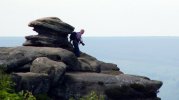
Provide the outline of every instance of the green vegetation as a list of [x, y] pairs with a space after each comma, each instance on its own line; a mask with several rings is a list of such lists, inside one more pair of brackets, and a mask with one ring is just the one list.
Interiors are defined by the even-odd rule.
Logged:
[[36, 100], [36, 99], [32, 94], [31, 92], [25, 91], [27, 92], [22, 91], [17, 93], [14, 88], [15, 84], [12, 80], [10, 75], [5, 73], [2, 66], [1, 68], [0, 66], [0, 100]]
[[[35, 96], [30, 92], [28, 91], [23, 91], [23, 90], [20, 92], [16, 92], [14, 88], [15, 84], [12, 80], [10, 75], [4, 72], [2, 67], [0, 65], [0, 100], [53, 100], [47, 96], [49, 95], [43, 94], [39, 94]], [[104, 96], [102, 95], [97, 94], [97, 93], [93, 91], [88, 95], [79, 99], [80, 100], [104, 100]], [[75, 100], [74, 98], [70, 98], [70, 100]]]
[[[105, 100], [104, 96], [102, 95], [97, 94], [96, 92], [92, 91], [91, 93], [86, 96], [79, 99], [80, 100]], [[77, 99], [71, 98], [69, 99], [71, 100], [75, 100]]]
[[37, 98], [35, 99], [40, 100], [54, 100], [52, 99], [46, 94], [39, 94], [34, 96]]

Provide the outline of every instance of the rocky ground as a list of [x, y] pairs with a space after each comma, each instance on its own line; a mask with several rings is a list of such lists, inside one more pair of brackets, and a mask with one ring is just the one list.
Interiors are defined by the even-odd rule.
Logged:
[[99, 60], [85, 53], [81, 53], [80, 57], [77, 58], [72, 51], [73, 51], [73, 46], [68, 40], [68, 35], [74, 31], [74, 27], [64, 22], [58, 18], [54, 17], [46, 17], [30, 22], [29, 26], [34, 28], [33, 30], [39, 34], [37, 35], [26, 36], [26, 41], [23, 46], [15, 47], [0, 47], [0, 66], [3, 66], [6, 70], [8, 72], [12, 74], [14, 82], [16, 82], [16, 91], [24, 90], [28, 90], [35, 94], [46, 93], [55, 100], [67, 100], [71, 97], [78, 99], [79, 97], [84, 96], [88, 94], [92, 91], [95, 91], [99, 94], [103, 94], [107, 100], [158, 100], [157, 94], [159, 90], [162, 85], [162, 81], [152, 80], [144, 76], [130, 75], [124, 74], [118, 67], [116, 64], [108, 63]]

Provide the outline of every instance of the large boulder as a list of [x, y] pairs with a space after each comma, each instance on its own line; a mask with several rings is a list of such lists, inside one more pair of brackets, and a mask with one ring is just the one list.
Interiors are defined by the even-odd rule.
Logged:
[[122, 71], [121, 72], [119, 68], [116, 64], [110, 63], [108, 63], [101, 61], [100, 66], [100, 73], [108, 74], [115, 75], [119, 75], [124, 73]]
[[44, 28], [45, 29], [49, 29], [60, 33], [67, 34], [71, 33], [74, 29], [74, 27], [64, 22], [60, 19], [56, 17], [44, 17], [46, 18], [41, 18], [33, 21], [29, 23], [29, 25], [28, 26], [36, 28], [37, 27]]
[[138, 98], [156, 98], [157, 100], [157, 93], [159, 92], [159, 88], [161, 87], [163, 83], [160, 81], [154, 80], [150, 80], [149, 78], [132, 75], [122, 74], [117, 76], [116, 77], [117, 81], [116, 84], [110, 84], [112, 85], [108, 84], [105, 90], [105, 94], [110, 98], [113, 100], [121, 99], [122, 97], [122, 99], [127, 98], [125, 99]]
[[114, 74], [118, 75], [119, 74], [123, 74], [123, 72], [121, 72], [119, 68], [118, 68], [116, 64], [103, 62], [104, 61], [100, 61], [94, 57], [85, 53], [81, 53], [80, 57], [78, 57], [78, 61], [80, 65], [80, 69], [79, 70], [83, 72], [95, 72], [109, 74]]
[[47, 47], [60, 47], [71, 51], [73, 50], [73, 46], [72, 45], [68, 40], [68, 34], [70, 34], [74, 31], [74, 27], [64, 22], [58, 18], [56, 17], [44, 17], [46, 18], [41, 18], [33, 21], [29, 23], [29, 26], [34, 28], [33, 30], [37, 32], [38, 34], [39, 35], [34, 35], [26, 36], [26, 42], [22, 44], [24, 45], [22, 46], [30, 46]]
[[100, 65], [99, 61], [95, 60], [92, 60], [79, 57], [78, 60], [80, 64], [80, 66], [81, 66], [79, 70], [82, 71], [83, 71], [86, 72], [84, 71], [89, 72], [100, 72]]
[[85, 53], [81, 52], [80, 57], [78, 57], [78, 61], [80, 65], [80, 69], [78, 70], [85, 72], [98, 72], [99, 74], [100, 70], [100, 66], [101, 62], [96, 59], [96, 58]]
[[117, 66], [116, 64], [103, 62], [101, 61], [100, 67], [101, 71], [110, 71], [108, 70], [112, 71], [110, 70], [115, 71], [119, 71], [120, 70]]
[[61, 79], [62, 79], [64, 74], [66, 70], [66, 66], [67, 67], [63, 62], [59, 62], [51, 60], [45, 57], [38, 57], [40, 58], [36, 58], [32, 63], [32, 65], [30, 69], [30, 72], [37, 73], [44, 73], [49, 75], [51, 82], [51, 83], [53, 86], [57, 84], [60, 80]]
[[45, 94], [49, 91], [50, 87], [50, 80], [48, 75], [47, 74], [43, 74], [35, 73], [27, 72], [29, 73], [14, 73], [12, 74], [12, 78], [16, 84], [16, 86], [15, 87], [17, 91], [26, 90], [27, 90], [33, 93], [34, 94]]
[[[127, 100], [130, 98], [136, 98], [134, 99], [140, 98], [144, 98], [140, 100], [143, 100], [147, 98], [157, 98], [157, 94], [158, 90], [162, 85], [162, 82], [160, 81], [151, 80], [146, 78], [130, 75], [120, 74], [122, 75], [112, 75], [97, 73], [85, 73], [80, 72], [78, 73], [66, 73], [65, 75], [65, 79], [63, 89], [62, 87], [59, 87], [53, 90], [56, 94], [54, 94], [58, 97], [62, 97], [64, 94], [65, 97], [62, 98], [64, 98], [68, 99], [70, 97], [74, 97], [77, 99], [82, 96], [84, 96], [88, 94], [92, 91], [94, 91], [98, 93], [96, 94], [101, 94], [105, 96], [107, 98], [113, 100], [120, 100], [122, 99]], [[67, 90], [62, 93], [59, 92], [60, 90], [61, 90]], [[66, 89], [64, 89], [65, 86]], [[55, 92], [55, 91], [59, 91], [57, 92]]]
[[0, 48], [0, 66], [1, 66], [5, 67], [7, 71], [17, 71], [24, 68], [25, 67], [30, 67], [26, 65], [29, 64], [31, 64], [36, 58], [41, 57], [45, 57], [49, 58], [53, 60], [61, 61], [67, 65], [69, 70], [72, 67], [77, 67], [79, 64], [77, 59], [75, 55], [71, 52], [67, 50], [60, 48], [42, 47], [31, 47], [27, 46], [25, 47], [6, 47]]

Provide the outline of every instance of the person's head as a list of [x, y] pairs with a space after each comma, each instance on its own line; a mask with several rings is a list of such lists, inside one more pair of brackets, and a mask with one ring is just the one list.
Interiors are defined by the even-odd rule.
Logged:
[[80, 32], [82, 34], [84, 34], [85, 30], [84, 32], [84, 29], [81, 29]]

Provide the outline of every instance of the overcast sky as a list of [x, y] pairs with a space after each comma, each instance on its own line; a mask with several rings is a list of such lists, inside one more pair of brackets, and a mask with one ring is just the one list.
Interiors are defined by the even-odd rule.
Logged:
[[0, 36], [24, 36], [36, 34], [31, 28], [27, 26], [30, 21], [43, 17], [55, 16], [68, 23], [76, 28], [75, 30], [78, 31], [82, 28], [86, 29], [85, 36], [179, 36], [179, 0], [0, 0]]

